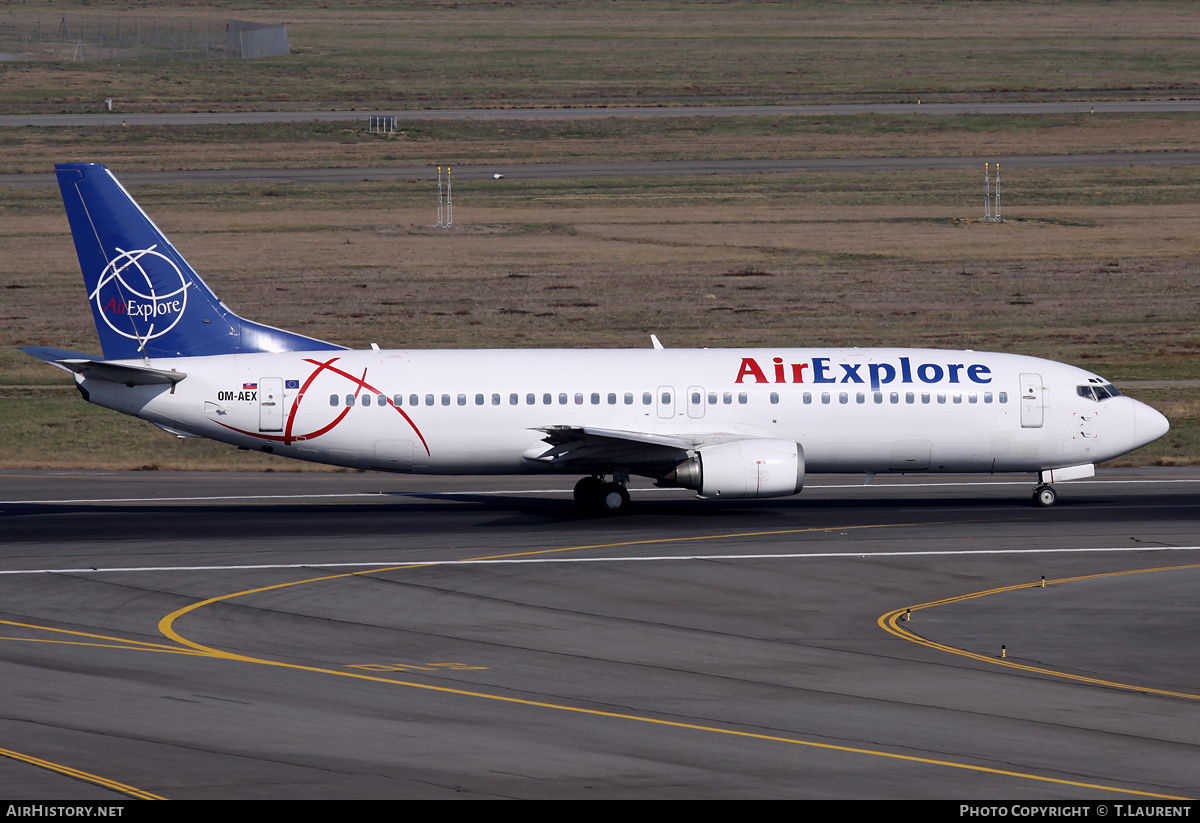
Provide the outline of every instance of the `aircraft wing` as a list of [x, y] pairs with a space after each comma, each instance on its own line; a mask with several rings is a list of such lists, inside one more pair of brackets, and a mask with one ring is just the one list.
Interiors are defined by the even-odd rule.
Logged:
[[525, 453], [525, 458], [533, 462], [573, 471], [591, 471], [602, 470], [614, 465], [642, 469], [658, 466], [665, 472], [688, 456], [699, 447], [756, 437], [752, 434], [725, 432], [666, 434], [566, 425], [543, 427], [535, 430], [545, 433], [543, 440], [549, 447], [534, 446]]

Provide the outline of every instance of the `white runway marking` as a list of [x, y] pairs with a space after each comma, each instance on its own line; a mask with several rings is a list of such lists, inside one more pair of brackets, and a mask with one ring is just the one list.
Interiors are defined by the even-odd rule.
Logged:
[[[457, 491], [384, 491], [376, 492], [281, 494], [271, 495], [220, 495], [202, 496], [51, 499], [1, 500], [0, 505], [154, 503], [177, 503], [231, 501], [339, 499], [395, 497], [446, 497], [483, 495], [500, 496], [516, 496], [540, 494], [572, 495], [572, 488], [550, 489], [463, 490]], [[954, 480], [910, 483], [879, 481], [870, 483], [822, 484], [804, 486], [803, 494], [826, 489], [862, 489], [877, 490], [893, 488], [928, 488], [937, 487], [960, 488], [987, 486], [1028, 486], [1036, 481], [1031, 478], [1020, 480], [958, 482]], [[1164, 479], [1090, 479], [1088, 485], [1111, 484], [1177, 484], [1200, 483], [1200, 477]], [[636, 488], [631, 490], [635, 495], [658, 492], [686, 492], [690, 490], [678, 488]], [[1082, 488], [1077, 483], [1072, 486]]]
[[[728, 554], [628, 557], [616, 556], [583, 558], [573, 557], [510, 558], [463, 560], [385, 560], [332, 563], [253, 564], [237, 565], [125, 567], [0, 570], [0, 575], [125, 573], [286, 569], [397, 568], [420, 568], [443, 566], [535, 564], [672, 562], [677, 561], [797, 560], [841, 558], [862, 560], [886, 558], [890, 559], [910, 557], [1028, 555], [1085, 553], [1171, 552], [1200, 550], [1200, 546], [1164, 546], [1139, 544], [1134, 546], [1114, 547], [900, 551]], [[732, 540], [740, 535], [729, 535]], [[838, 531], [836, 527], [825, 531]]]

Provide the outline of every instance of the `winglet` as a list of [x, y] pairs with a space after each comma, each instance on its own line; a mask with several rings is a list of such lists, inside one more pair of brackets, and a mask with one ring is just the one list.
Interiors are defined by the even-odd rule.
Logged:
[[665, 346], [663, 346], [655, 334], [650, 335], [654, 350], [663, 350]]

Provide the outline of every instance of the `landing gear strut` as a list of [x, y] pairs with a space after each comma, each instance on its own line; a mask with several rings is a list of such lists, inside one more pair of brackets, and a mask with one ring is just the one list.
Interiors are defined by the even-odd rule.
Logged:
[[1033, 501], [1036, 506], [1041, 507], [1049, 507], [1054, 505], [1057, 499], [1057, 494], [1054, 488], [1048, 484], [1037, 485], [1033, 493]]
[[574, 491], [574, 499], [581, 507], [590, 512], [602, 514], [620, 514], [627, 512], [630, 501], [630, 497], [623, 483], [613, 481], [608, 483], [598, 476], [589, 476], [581, 479], [576, 485]]

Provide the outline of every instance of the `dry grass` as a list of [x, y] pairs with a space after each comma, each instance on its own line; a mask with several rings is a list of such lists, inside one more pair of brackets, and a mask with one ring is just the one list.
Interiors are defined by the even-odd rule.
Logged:
[[1106, 1], [1099, 13], [1093, 2], [914, 3], [812, 0], [781, 3], [725, 2], [680, 4], [664, 0], [594, 0], [494, 3], [365, 2], [333, 5], [312, 0], [270, 4], [117, 2], [84, 5], [33, 0], [5, 12], [40, 13], [53, 20], [65, 10], [185, 17], [230, 15], [287, 24], [293, 53], [285, 58], [200, 64], [0, 64], [9, 104], [59, 102], [66, 106], [97, 105], [104, 96], [138, 107], [174, 106], [181, 102], [235, 106], [267, 98], [287, 106], [313, 101], [386, 101], [406, 105], [442, 102], [635, 99], [652, 101], [723, 97], [780, 99], [819, 95], [835, 98], [951, 95], [978, 92], [1057, 93], [1138, 88], [1159, 95], [1196, 86], [1200, 62], [1193, 39], [1194, 9], [1188, 2]]
[[[1006, 225], [982, 224], [979, 172], [945, 172], [455, 183], [458, 229], [435, 230], [433, 191], [426, 183], [327, 185], [149, 187], [133, 192], [228, 304], [254, 319], [354, 346], [645, 346], [652, 331], [668, 345], [913, 345], [1014, 351], [1080, 363], [1114, 379], [1200, 377], [1199, 170], [1186, 167], [1005, 172]], [[1006, 99], [1085, 95], [1136, 87], [1142, 97], [1165, 97], [1200, 84], [1188, 2], [1111, 2], [1003, 3], [796, 2], [787, 4], [630, 2], [459, 4], [368, 2], [334, 8], [299, 0], [277, 5], [219, 4], [223, 14], [289, 23], [294, 55], [276, 60], [149, 66], [0, 64], [7, 110], [51, 102], [71, 110], [114, 96], [120, 106], [176, 110], [181, 107], [303, 107], [315, 101], [365, 101], [363, 106], [634, 100], [962, 99], [981, 92], [1004, 91]], [[392, 139], [366, 135], [357, 125], [5, 131], [0, 137], [0, 171], [40, 171], [65, 160], [106, 161], [119, 172], [135, 169], [776, 157], [1001, 154], [1197, 149], [1195, 115], [1059, 117], [631, 118], [582, 123], [424, 123]], [[206, 442], [177, 440], [144, 424], [80, 403], [63, 375], [15, 351], [15, 345], [46, 344], [95, 352], [95, 335], [56, 190], [0, 189], [0, 465], [111, 468], [300, 468]], [[1177, 428], [1147, 459], [1172, 462], [1200, 460], [1195, 408], [1176, 408]], [[174, 7], [137, 2], [130, 11], [203, 15], [208, 4]], [[1151, 402], [1191, 402], [1190, 395], [1148, 392]], [[58, 13], [68, 4], [29, 2], [21, 8]]]
[[594, 121], [433, 121], [413, 125], [394, 136], [369, 134], [365, 115], [361, 123], [200, 126], [107, 126], [88, 129], [34, 128], [0, 130], [0, 173], [45, 172], [56, 162], [102, 162], [123, 171], [229, 168], [280, 168], [492, 164], [632, 160], [700, 160], [908, 156], [986, 156], [1118, 152], [1194, 151], [1200, 148], [1199, 114], [1093, 115], [1052, 116], [788, 117], [686, 118], [617, 118]]
[[[807, 176], [775, 183], [783, 192], [739, 192], [736, 183], [626, 182], [599, 191], [566, 184], [527, 188], [463, 187], [457, 197], [459, 229], [431, 229], [434, 213], [428, 185], [325, 187], [323, 199], [277, 187], [265, 198], [262, 187], [147, 190], [142, 203], [232, 307], [266, 322], [355, 346], [643, 346], [651, 331], [675, 345], [815, 345], [894, 344], [1013, 350], [1065, 360], [1094, 360], [1119, 377], [1200, 375], [1200, 340], [1194, 331], [1200, 306], [1200, 234], [1192, 207], [1170, 203], [1102, 206], [1026, 205], [1014, 193], [1007, 224], [992, 225], [969, 218], [981, 207], [963, 194], [956, 206], [940, 202], [967, 174], [929, 173], [909, 180], [931, 202], [848, 205], [840, 201], [886, 198], [886, 185], [871, 190], [871, 175], [818, 176], [826, 190], [806, 191]], [[51, 192], [43, 190], [44, 204], [4, 210], [0, 240], [12, 252], [0, 260], [0, 296], [8, 342], [94, 348], [94, 337], [65, 224]], [[6, 382], [42, 381], [40, 365], [18, 359], [7, 364]], [[1089, 176], [1082, 175], [1065, 189], [1087, 188]]]

